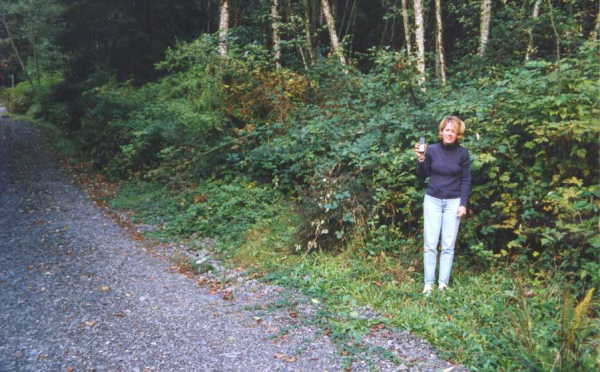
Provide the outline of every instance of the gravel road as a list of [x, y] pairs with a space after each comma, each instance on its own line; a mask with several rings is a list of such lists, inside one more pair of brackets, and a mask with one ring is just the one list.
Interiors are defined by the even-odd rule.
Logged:
[[227, 288], [220, 287], [208, 278], [191, 278], [174, 269], [172, 263], [135, 239], [94, 204], [87, 195], [72, 183], [69, 174], [58, 166], [40, 131], [31, 124], [14, 121], [4, 117], [0, 122], [0, 371], [319, 371], [362, 370], [461, 371], [465, 369], [439, 359], [429, 345], [405, 332], [379, 329], [364, 338], [363, 343], [389, 351], [398, 359], [394, 362], [378, 353], [351, 361], [311, 319], [316, 316], [316, 305], [288, 290], [240, 276]]

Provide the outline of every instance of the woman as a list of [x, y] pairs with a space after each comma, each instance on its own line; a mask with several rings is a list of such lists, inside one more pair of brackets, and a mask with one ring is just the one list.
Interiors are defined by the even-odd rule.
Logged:
[[467, 150], [458, 143], [464, 138], [465, 124], [461, 119], [455, 116], [447, 116], [438, 124], [438, 137], [440, 142], [429, 146], [416, 144], [414, 149], [417, 156], [417, 175], [424, 178], [429, 176], [429, 180], [424, 199], [424, 286], [423, 293], [429, 295], [433, 289], [437, 261], [438, 245], [441, 235], [441, 249], [438, 288], [442, 291], [448, 287], [454, 254], [454, 249], [460, 223], [460, 218], [466, 214], [467, 203], [471, 188], [470, 156]]

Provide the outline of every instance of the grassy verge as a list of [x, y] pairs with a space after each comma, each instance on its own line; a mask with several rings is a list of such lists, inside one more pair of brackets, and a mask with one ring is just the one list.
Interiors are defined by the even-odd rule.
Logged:
[[[558, 274], [531, 275], [524, 269], [497, 267], [482, 271], [468, 265], [464, 256], [467, 252], [459, 252], [451, 289], [427, 298], [420, 294], [422, 278], [419, 250], [415, 247], [406, 247], [395, 255], [366, 256], [350, 249], [335, 254], [326, 252], [300, 254], [293, 251], [297, 218], [288, 201], [273, 191], [242, 178], [223, 181], [212, 180], [186, 190], [170, 190], [156, 183], [131, 183], [124, 185], [116, 198], [111, 201], [111, 207], [133, 211], [139, 221], [161, 226], [152, 233], [154, 238], [178, 239], [194, 234], [214, 237], [219, 241], [218, 252], [229, 263], [243, 266], [271, 281], [300, 291], [324, 305], [325, 311], [318, 322], [347, 349], [345, 353], [360, 353], [360, 338], [377, 322], [405, 329], [425, 338], [441, 351], [443, 357], [481, 371], [546, 370], [594, 370], [598, 365], [598, 340], [597, 301], [590, 297], [576, 300], [564, 289], [569, 287]], [[359, 316], [358, 310], [367, 306], [382, 314], [383, 318], [369, 320]]]

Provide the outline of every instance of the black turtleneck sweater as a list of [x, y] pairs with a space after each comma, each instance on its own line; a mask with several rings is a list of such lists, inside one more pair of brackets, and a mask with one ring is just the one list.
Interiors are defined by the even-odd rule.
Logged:
[[468, 151], [457, 143], [449, 145], [444, 145], [440, 142], [427, 147], [424, 162], [417, 161], [417, 175], [421, 177], [429, 177], [429, 181], [426, 194], [441, 199], [461, 198], [460, 205], [467, 206], [468, 199], [471, 191], [471, 183], [470, 160]]

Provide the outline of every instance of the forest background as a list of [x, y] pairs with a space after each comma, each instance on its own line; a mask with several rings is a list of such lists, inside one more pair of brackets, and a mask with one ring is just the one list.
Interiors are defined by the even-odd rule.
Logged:
[[[598, 1], [590, 0], [301, 0], [181, 0], [177, 1], [5, 0], [0, 1], [2, 97], [10, 112], [43, 122], [58, 149], [74, 164], [82, 164], [119, 185], [119, 192], [108, 199], [111, 206], [133, 212], [135, 220], [153, 225], [150, 238], [185, 241], [190, 247], [207, 236], [217, 240], [213, 253], [268, 280], [294, 287], [324, 304], [323, 325], [350, 361], [366, 352], [356, 337], [381, 323], [406, 329], [427, 338], [448, 358], [477, 370], [599, 370], [597, 287], [600, 283], [599, 186], [600, 70]], [[417, 180], [412, 145], [422, 136], [435, 143], [436, 122], [449, 113], [462, 117], [468, 126], [464, 143], [472, 157], [473, 187], [468, 216], [462, 224], [452, 288], [448, 293], [424, 299], [419, 293], [422, 281], [421, 246], [423, 181]], [[367, 305], [385, 316], [375, 322], [358, 317], [355, 309]]]

